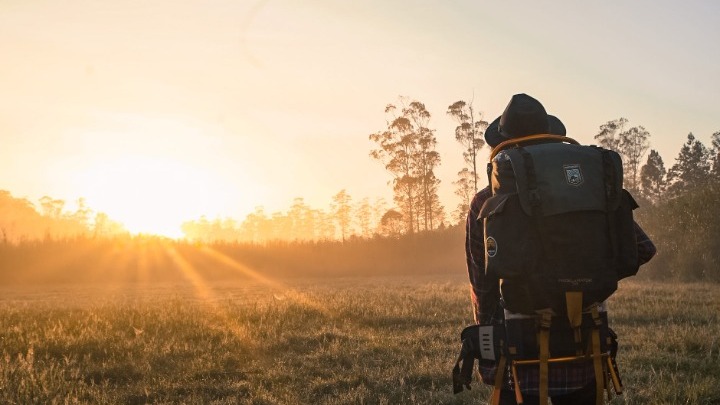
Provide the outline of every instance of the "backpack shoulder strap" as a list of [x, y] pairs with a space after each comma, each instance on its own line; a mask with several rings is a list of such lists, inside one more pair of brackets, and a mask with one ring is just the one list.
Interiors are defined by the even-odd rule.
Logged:
[[493, 148], [491, 152], [490, 159], [491, 160], [501, 151], [509, 147], [514, 145], [518, 145], [532, 141], [536, 141], [540, 140], [545, 141], [549, 141], [564, 142], [579, 145], [579, 143], [573, 139], [565, 136], [548, 134], [537, 134], [524, 137], [518, 138], [509, 139], [502, 142]]

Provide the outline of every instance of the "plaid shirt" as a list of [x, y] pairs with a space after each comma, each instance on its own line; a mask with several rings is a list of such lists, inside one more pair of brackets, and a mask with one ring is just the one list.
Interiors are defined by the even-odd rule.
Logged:
[[[485, 264], [484, 233], [482, 222], [477, 220], [480, 210], [487, 199], [491, 197], [491, 189], [487, 186], [476, 194], [471, 204], [466, 224], [466, 236], [465, 245], [467, 266], [471, 289], [471, 296], [475, 322], [481, 324], [489, 324], [502, 322], [504, 317], [503, 310], [500, 304], [499, 279], [485, 275]], [[549, 364], [549, 381], [548, 388], [550, 396], [566, 394], [581, 388], [595, 381], [592, 362], [584, 363]], [[538, 367], [520, 367], [518, 371], [519, 384], [524, 394], [538, 395], [539, 387]], [[646, 263], [655, 255], [656, 251], [654, 244], [640, 227], [635, 223], [635, 228], [640, 265]], [[494, 363], [483, 361], [480, 364], [480, 373], [483, 381], [489, 384], [493, 384], [496, 368]], [[506, 388], [511, 388], [511, 380], [506, 378]]]

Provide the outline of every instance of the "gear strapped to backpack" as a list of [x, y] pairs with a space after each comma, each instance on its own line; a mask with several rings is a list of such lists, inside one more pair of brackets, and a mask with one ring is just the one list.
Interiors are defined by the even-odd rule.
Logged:
[[[622, 159], [616, 152], [593, 146], [582, 146], [570, 138], [551, 135], [534, 135], [503, 142], [492, 150], [488, 173], [492, 196], [485, 202], [478, 217], [483, 223], [485, 238], [485, 273], [499, 279], [502, 304], [505, 311], [505, 334], [498, 366], [498, 374], [502, 374], [506, 361], [514, 378], [518, 367], [539, 366], [540, 394], [541, 404], [548, 402], [548, 363], [591, 360], [594, 366], [597, 390], [597, 403], [602, 404], [606, 378], [612, 381], [617, 394], [623, 391], [613, 356], [609, 356], [613, 335], [607, 325], [607, 314], [600, 306], [617, 288], [618, 280], [636, 274], [639, 267], [632, 212], [638, 205], [623, 187]], [[522, 403], [521, 388], [513, 377], [517, 402]], [[496, 398], [502, 381], [496, 377]], [[509, 314], [526, 315], [510, 319]]]

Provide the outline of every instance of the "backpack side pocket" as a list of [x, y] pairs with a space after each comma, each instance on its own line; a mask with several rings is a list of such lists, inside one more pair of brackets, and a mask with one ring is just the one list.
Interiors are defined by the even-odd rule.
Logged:
[[478, 219], [483, 221], [485, 236], [485, 271], [487, 275], [499, 278], [511, 278], [522, 277], [538, 270], [542, 253], [539, 239], [533, 226], [533, 221], [521, 208], [517, 192], [509, 194], [498, 194], [488, 199], [483, 206]]

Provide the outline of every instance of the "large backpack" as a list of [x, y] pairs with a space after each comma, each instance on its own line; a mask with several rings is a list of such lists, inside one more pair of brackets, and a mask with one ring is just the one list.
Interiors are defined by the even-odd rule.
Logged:
[[[514, 373], [519, 366], [539, 366], [540, 394], [541, 403], [546, 403], [548, 396], [548, 363], [559, 361], [593, 361], [597, 390], [597, 403], [602, 403], [602, 389], [613, 374], [609, 350], [611, 342], [606, 313], [600, 305], [617, 290], [618, 280], [636, 273], [639, 267], [632, 212], [637, 205], [629, 193], [623, 189], [623, 174], [621, 157], [615, 152], [594, 146], [582, 146], [570, 138], [548, 135], [537, 135], [505, 142], [493, 150], [488, 168], [488, 174], [492, 195], [483, 206], [478, 219], [483, 221], [485, 236], [485, 272], [500, 279], [502, 306], [506, 310], [504, 351]], [[508, 319], [507, 313], [528, 315]], [[517, 395], [521, 389], [515, 380]], [[623, 389], [615, 384], [616, 393]]]
[[505, 149], [495, 148], [488, 171], [492, 194], [482, 208], [478, 219], [484, 221], [486, 274], [500, 278], [504, 308], [516, 313], [532, 314], [549, 307], [557, 313], [566, 313], [565, 292], [582, 292], [582, 308], [602, 302], [616, 290], [618, 280], [636, 273], [639, 267], [632, 212], [637, 205], [629, 193], [622, 188], [623, 176], [621, 157], [615, 152], [594, 146], [581, 146], [569, 137], [546, 136], [555, 141]]

